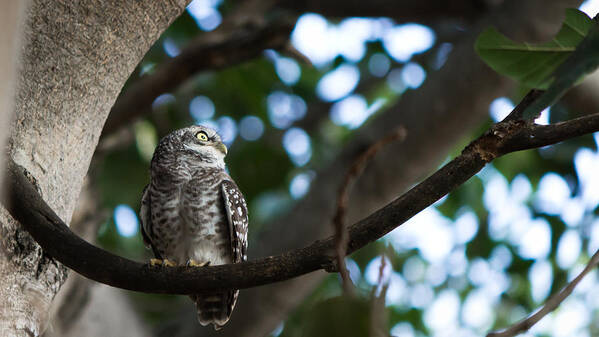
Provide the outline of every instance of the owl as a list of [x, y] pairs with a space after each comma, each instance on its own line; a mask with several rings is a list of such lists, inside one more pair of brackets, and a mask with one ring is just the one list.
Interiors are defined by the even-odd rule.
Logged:
[[[224, 159], [228, 150], [214, 129], [202, 126], [191, 126], [170, 133], [159, 142], [152, 159], [150, 172], [151, 178], [143, 193], [140, 212], [142, 237], [147, 246], [151, 247], [156, 258], [151, 260], [151, 264], [160, 264], [164, 266], [185, 265], [191, 267], [237, 263], [246, 260], [248, 220], [247, 206], [243, 196], [235, 183], [225, 170]], [[239, 290], [190, 295], [197, 307], [199, 322], [203, 325], [213, 324], [215, 329], [220, 329], [229, 319], [236, 302]]]

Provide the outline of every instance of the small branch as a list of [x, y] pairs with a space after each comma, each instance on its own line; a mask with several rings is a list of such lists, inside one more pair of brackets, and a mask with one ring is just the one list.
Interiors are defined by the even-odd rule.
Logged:
[[286, 55], [291, 58], [296, 60], [302, 64], [302, 65], [310, 67], [314, 67], [310, 59], [294, 47], [290, 40], [285, 46], [281, 51], [282, 54]]
[[526, 108], [532, 104], [536, 99], [542, 95], [544, 91], [535, 89], [531, 89], [525, 96], [517, 106], [513, 110], [504, 120], [504, 122], [509, 121], [514, 121], [523, 120], [523, 113]]
[[385, 286], [388, 286], [390, 279], [385, 280], [385, 269], [387, 265], [387, 258], [385, 254], [380, 254], [381, 260], [379, 268], [377, 287], [375, 289], [374, 296], [376, 296], [378, 291], [379, 295], [383, 291]]
[[379, 337], [388, 336], [387, 329], [388, 319], [386, 309], [386, 295], [389, 285], [390, 279], [385, 280], [384, 275], [384, 271], [386, 267], [386, 257], [383, 253], [381, 256], [381, 264], [379, 268], [379, 272], [377, 286], [373, 288], [371, 298], [371, 307], [370, 332], [369, 337]]
[[515, 324], [507, 329], [499, 332], [491, 332], [487, 334], [487, 337], [511, 337], [528, 330], [544, 317], [555, 309], [570, 295], [581, 280], [592, 270], [599, 265], [599, 249], [592, 257], [582, 272], [559, 292], [551, 297], [543, 306], [543, 307], [532, 315]]
[[[216, 70], [237, 64], [259, 56], [266, 49], [281, 49], [286, 47], [291, 32], [295, 23], [295, 16], [291, 16], [281, 13], [269, 15], [267, 19], [249, 20], [247, 13], [238, 13], [220, 27], [212, 32], [202, 34], [192, 41], [183, 49], [179, 55], [163, 63], [153, 74], [145, 76], [127, 88], [118, 98], [109, 115], [102, 132], [103, 136], [111, 133], [141, 115], [149, 113], [152, 103], [157, 96], [170, 91], [186, 80], [202, 71], [209, 70]], [[246, 19], [238, 23], [237, 16], [241, 16]]]
[[505, 139], [501, 150], [501, 154], [546, 146], [586, 134], [596, 132], [599, 121], [599, 113], [589, 115], [563, 122], [560, 122], [548, 125], [540, 125], [534, 124], [529, 127], [521, 129], [513, 133], [509, 138]]
[[[242, 263], [198, 268], [176, 267], [169, 268], [155, 267], [122, 258], [90, 244], [75, 235], [42, 199], [26, 177], [24, 169], [10, 160], [7, 173], [8, 195], [2, 203], [13, 217], [18, 220], [48, 254], [75, 271], [89, 278], [115, 287], [142, 292], [180, 294], [202, 293], [217, 290], [248, 288], [290, 279], [320, 269], [330, 269], [336, 258], [334, 237], [315, 242], [307, 247], [287, 252], [280, 255]], [[351, 226], [348, 231], [347, 255], [380, 238], [465, 182], [496, 157], [510, 152], [550, 145], [571, 138], [599, 130], [599, 113], [569, 121], [546, 126], [540, 126], [520, 121], [505, 121], [494, 125], [491, 129], [468, 145], [461, 154], [423, 181], [387, 205]]]
[[337, 203], [337, 210], [332, 223], [335, 233], [335, 246], [337, 263], [337, 267], [342, 278], [344, 291], [347, 294], [353, 294], [353, 287], [345, 263], [345, 259], [347, 248], [347, 244], [349, 239], [345, 222], [345, 215], [348, 202], [350, 189], [354, 182], [362, 172], [367, 163], [371, 160], [382, 147], [394, 141], [404, 139], [406, 133], [404, 127], [399, 127], [388, 135], [372, 144], [355, 160], [346, 174], [338, 192]]

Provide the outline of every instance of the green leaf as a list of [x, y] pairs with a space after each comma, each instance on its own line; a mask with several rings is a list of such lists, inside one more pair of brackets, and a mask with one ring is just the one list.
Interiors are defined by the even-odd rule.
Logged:
[[475, 50], [485, 63], [497, 72], [512, 78], [531, 88], [546, 89], [551, 81], [551, 74], [573, 53], [577, 46], [584, 38], [593, 24], [591, 19], [584, 13], [575, 9], [567, 9], [565, 20], [559, 32], [551, 41], [540, 44], [516, 43], [511, 40], [493, 28], [488, 29], [480, 34], [475, 44]]
[[554, 72], [551, 76], [551, 84], [543, 94], [524, 110], [523, 115], [524, 119], [530, 119], [540, 114], [543, 109], [553, 104], [569, 90], [573, 86], [585, 76], [596, 70], [599, 66], [599, 15], [592, 20], [592, 25], [583, 41], [578, 45], [576, 49]]

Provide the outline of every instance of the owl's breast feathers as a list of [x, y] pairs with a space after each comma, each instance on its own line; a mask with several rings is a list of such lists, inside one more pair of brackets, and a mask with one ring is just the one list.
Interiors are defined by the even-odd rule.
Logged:
[[178, 263], [185, 264], [190, 259], [213, 258], [212, 264], [230, 263], [232, 252], [229, 237], [227, 219], [220, 190], [221, 182], [228, 177], [226, 173], [211, 169], [203, 169], [192, 173], [163, 175], [163, 174], [153, 175], [149, 186], [144, 194], [142, 202], [142, 227], [155, 252], [163, 258], [171, 259]]

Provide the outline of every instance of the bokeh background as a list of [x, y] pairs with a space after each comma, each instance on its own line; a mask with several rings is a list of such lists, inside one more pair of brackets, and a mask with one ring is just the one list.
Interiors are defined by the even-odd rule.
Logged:
[[[149, 180], [149, 163], [158, 140], [172, 130], [194, 123], [216, 128], [229, 148], [228, 169], [244, 193], [250, 207], [250, 246], [262, 244], [256, 240], [272, 220], [289, 211], [308, 193], [319, 169], [327, 166], [361, 127], [409, 91], [418, 90], [429, 74], [440, 70], [454, 47], [451, 36], [438, 36], [442, 27], [412, 23], [398, 24], [387, 18], [348, 18], [332, 21], [319, 14], [307, 13], [300, 16], [289, 38], [293, 52], [266, 50], [260, 57], [222, 70], [202, 72], [177, 89], [156, 97], [150, 112], [118, 132], [103, 137], [90, 170], [88, 185], [107, 216], [97, 222], [97, 243], [104, 248], [130, 258], [144, 260], [150, 257], [141, 240], [138, 215], [141, 192]], [[384, 299], [388, 317], [383, 330], [394, 336], [479, 336], [525, 317], [581, 271], [590, 257], [599, 247], [599, 133], [535, 150], [514, 153], [498, 159], [466, 183], [383, 238], [348, 257], [347, 265], [359, 299], [344, 299], [338, 275], [328, 275], [269, 336], [340, 336], [344, 325], [355, 337], [368, 334], [371, 298], [381, 292], [381, 284], [389, 285]], [[165, 61], [177, 56], [192, 38], [217, 29], [233, 4], [220, 0], [194, 0], [147, 54], [128, 84], [153, 73]], [[547, 316], [524, 336], [599, 336], [599, 275], [593, 270], [556, 312]], [[182, 311], [194, 310], [184, 296], [161, 296], [126, 292], [125, 297], [148, 330], [157, 335], [177, 335], [173, 325]], [[522, 88], [509, 97], [497, 97], [488, 107], [488, 119], [445, 156], [448, 160], [492, 123], [501, 120], [516, 104]], [[580, 113], [561, 103], [544, 112], [536, 122], [542, 124], [563, 120]], [[579, 8], [592, 17], [599, 11], [599, 0], [588, 0]], [[455, 35], [469, 28], [457, 26], [451, 32]], [[386, 262], [381, 274], [382, 255]]]

